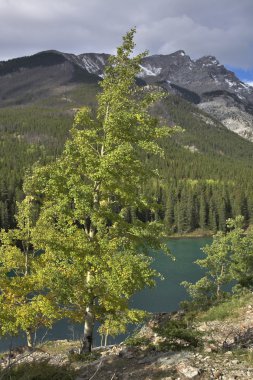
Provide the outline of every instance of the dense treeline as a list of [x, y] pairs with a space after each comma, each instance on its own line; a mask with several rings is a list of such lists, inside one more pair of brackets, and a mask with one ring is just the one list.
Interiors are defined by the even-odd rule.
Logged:
[[23, 177], [25, 173], [34, 163], [39, 161], [43, 163], [58, 155], [62, 149], [63, 144], [67, 136], [72, 120], [72, 116], [63, 111], [58, 111], [50, 108], [31, 106], [33, 107], [26, 107], [6, 108], [0, 109], [0, 149], [1, 153], [0, 164], [0, 227], [7, 229], [14, 226], [14, 215], [16, 211], [16, 201], [20, 201], [23, 195], [22, 190]]
[[226, 183], [213, 180], [193, 180], [189, 179], [176, 182], [171, 182], [166, 190], [166, 198], [164, 208], [164, 213], [165, 225], [168, 231], [181, 233], [193, 231], [198, 228], [204, 230], [208, 229], [214, 232], [218, 230], [226, 230], [226, 219], [240, 215], [244, 215], [247, 224], [253, 222], [253, 198], [247, 197], [243, 191], [238, 190], [233, 183]]
[[239, 215], [243, 215], [247, 225], [253, 224], [253, 196], [252, 192], [253, 186], [253, 154], [252, 143], [229, 131], [216, 121], [208, 117], [202, 112], [197, 113], [195, 107], [179, 98], [170, 96], [166, 101], [157, 111], [184, 128], [184, 132], [177, 134], [170, 139], [164, 142], [167, 159], [163, 162], [152, 159], [152, 165], [161, 167], [162, 181], [152, 184], [153, 193], [161, 207], [158, 217], [164, 220], [167, 231], [181, 233], [190, 232], [196, 229], [216, 231], [226, 229], [226, 219]]
[[[161, 176], [160, 181], [151, 181], [145, 186], [145, 191], [153, 195], [161, 206], [159, 211], [142, 216], [144, 219], [157, 218], [164, 219], [167, 231], [181, 233], [193, 231], [197, 228], [215, 231], [225, 229], [225, 220], [230, 217], [234, 217], [239, 214], [243, 215], [247, 224], [253, 223], [253, 154], [252, 143], [247, 141], [232, 133], [191, 104], [176, 96], [169, 96], [154, 112], [158, 113], [172, 124], [180, 125], [185, 131], [163, 141], [166, 154], [165, 160], [153, 157], [149, 160], [153, 168], [159, 168]], [[61, 95], [42, 100], [33, 105], [4, 108], [0, 108], [0, 147], [1, 151], [0, 168], [0, 227], [5, 228], [14, 227], [14, 215], [16, 211], [16, 201], [22, 200], [22, 180], [25, 172], [37, 161], [44, 163], [59, 155], [70, 129], [76, 108], [85, 103], [93, 108], [98, 87], [94, 85], [80, 85]]]
[[57, 53], [53, 54], [52, 52], [42, 52], [37, 54], [36, 54], [31, 57], [27, 56], [28, 57], [22, 57], [14, 59], [11, 59], [5, 62], [0, 65], [0, 75], [5, 75], [20, 70], [20, 67], [25, 68], [33, 68], [39, 66], [50, 66], [59, 64], [64, 62], [65, 60], [63, 56]]

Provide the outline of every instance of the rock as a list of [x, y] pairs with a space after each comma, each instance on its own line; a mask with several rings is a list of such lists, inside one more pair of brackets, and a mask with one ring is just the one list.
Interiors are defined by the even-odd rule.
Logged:
[[143, 358], [137, 362], [139, 363], [137, 364], [146, 364], [151, 362], [152, 361], [148, 358]]
[[127, 359], [131, 359], [135, 357], [134, 352], [129, 349], [125, 347], [125, 348], [122, 349], [118, 354], [119, 357], [122, 357]]
[[200, 374], [200, 370], [197, 368], [192, 366], [185, 362], [182, 362], [178, 364], [176, 368], [179, 374], [184, 376], [184, 378], [189, 379], [198, 379]]
[[223, 374], [222, 371], [218, 370], [216, 370], [213, 374], [213, 378], [216, 379], [222, 379], [223, 378]]
[[67, 352], [71, 355], [74, 354], [78, 354], [79, 353], [79, 349], [77, 348], [73, 348], [71, 349]]
[[188, 358], [189, 357], [189, 353], [185, 352], [181, 352], [179, 353], [172, 353], [163, 357], [161, 357], [157, 360], [157, 364], [161, 365], [161, 367], [170, 367], [179, 363], [183, 360]]
[[208, 328], [208, 326], [206, 322], [203, 323], [198, 326], [198, 330], [201, 332], [205, 332]]
[[204, 351], [208, 353], [214, 352], [218, 352], [218, 350], [217, 346], [214, 345], [214, 344], [210, 344], [204, 348]]

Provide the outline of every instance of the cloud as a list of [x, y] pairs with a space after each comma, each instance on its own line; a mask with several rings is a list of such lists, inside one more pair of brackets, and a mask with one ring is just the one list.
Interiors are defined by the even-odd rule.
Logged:
[[245, 81], [245, 83], [253, 87], [253, 81]]
[[1, 59], [31, 54], [42, 50], [55, 49], [67, 52], [79, 53], [92, 51], [112, 53], [120, 43], [122, 35], [133, 26], [137, 26], [137, 34], [136, 39], [138, 52], [147, 49], [153, 54], [168, 54], [183, 48], [193, 59], [208, 54], [215, 55], [222, 63], [236, 67], [253, 68], [253, 0], [247, 0], [206, 0], [136, 0], [14, 0], [0, 0], [0, 29]]

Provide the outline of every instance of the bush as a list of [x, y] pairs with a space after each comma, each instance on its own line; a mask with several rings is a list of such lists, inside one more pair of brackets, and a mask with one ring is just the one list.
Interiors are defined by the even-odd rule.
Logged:
[[128, 346], [132, 346], [136, 347], [143, 346], [149, 346], [151, 343], [150, 339], [146, 337], [142, 336], [138, 336], [138, 334], [131, 336], [126, 339], [124, 343]]
[[161, 349], [169, 349], [174, 350], [183, 349], [187, 348], [200, 346], [202, 345], [200, 333], [194, 330], [189, 326], [185, 320], [170, 320], [164, 325], [160, 327], [154, 328], [154, 331], [158, 333], [165, 340], [159, 344]]

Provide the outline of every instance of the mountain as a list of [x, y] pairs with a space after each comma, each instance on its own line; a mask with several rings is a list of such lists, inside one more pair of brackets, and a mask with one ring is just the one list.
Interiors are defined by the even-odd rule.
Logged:
[[[225, 219], [243, 213], [248, 224], [253, 222], [253, 169], [252, 116], [252, 89], [243, 83], [213, 57], [206, 57], [193, 61], [182, 50], [166, 56], [158, 55], [147, 57], [141, 63], [141, 72], [137, 80], [140, 86], [161, 86], [170, 93], [166, 99], [155, 107], [152, 112], [164, 119], [168, 125], [180, 125], [185, 131], [163, 141], [166, 154], [165, 160], [150, 158], [150, 165], [161, 170], [162, 183], [151, 180], [146, 191], [156, 198], [161, 207], [157, 217], [164, 219], [169, 232], [189, 232], [199, 228], [212, 230], [225, 229]], [[22, 185], [24, 173], [36, 162], [46, 163], [55, 158], [61, 151], [73, 122], [73, 117], [77, 109], [84, 105], [96, 107], [96, 96], [100, 90], [99, 86], [109, 55], [90, 53], [75, 55], [51, 50], [39, 53], [32, 56], [19, 58], [0, 63], [0, 228], [12, 227], [15, 223], [13, 217], [16, 211], [16, 201], [22, 199]], [[151, 215], [142, 215], [143, 219], [155, 217]], [[236, 126], [236, 134], [227, 127], [232, 129]]]
[[14, 59], [4, 62], [0, 62], [0, 106], [4, 106], [22, 104], [32, 103], [38, 99], [45, 98], [56, 93], [60, 93], [64, 91], [66, 85], [70, 87], [74, 83], [97, 83], [98, 77], [87, 71], [79, 58], [72, 54], [67, 54], [54, 51], [46, 51], [34, 55], [30, 57], [25, 57]]
[[[219, 120], [224, 126], [245, 138], [253, 141], [253, 88], [239, 80], [234, 73], [228, 70], [213, 56], [206, 56], [193, 61], [182, 49], [172, 54], [166, 55], [155, 55], [144, 58], [142, 62], [140, 77], [146, 84], [156, 84], [163, 87], [170, 93], [177, 94], [196, 105], [202, 110]], [[31, 103], [41, 98], [64, 92], [66, 87], [70, 87], [78, 83], [97, 83], [103, 75], [103, 70], [108, 60], [109, 54], [86, 53], [78, 55], [62, 53], [54, 50], [37, 53], [33, 56], [19, 58], [0, 63], [0, 106]]]
[[188, 100], [198, 104], [198, 107], [215, 117], [220, 121], [229, 129], [250, 140], [253, 141], [253, 88], [239, 80], [234, 73], [228, 70], [213, 56], [207, 56], [194, 61], [182, 51], [178, 51], [165, 57], [160, 55], [148, 57], [143, 60], [143, 64], [141, 76], [149, 83], [159, 83], [170, 92], [176, 92]]

